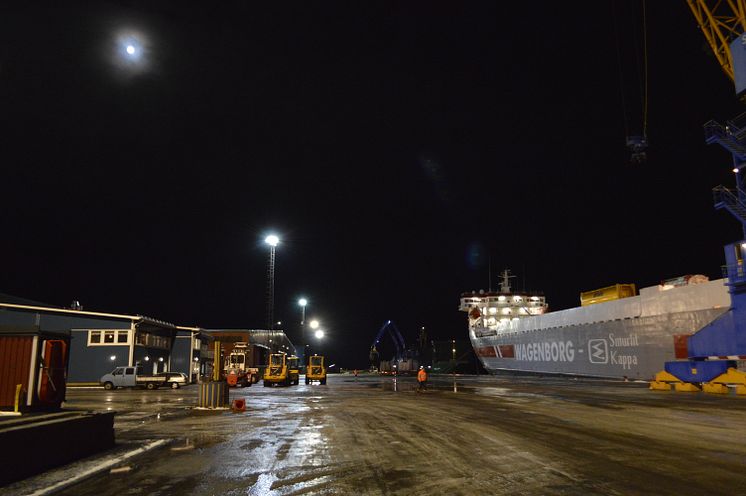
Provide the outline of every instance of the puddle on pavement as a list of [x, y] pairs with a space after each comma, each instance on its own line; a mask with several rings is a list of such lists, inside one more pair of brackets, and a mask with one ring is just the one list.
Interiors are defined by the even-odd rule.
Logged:
[[189, 451], [195, 449], [210, 447], [223, 441], [223, 436], [211, 434], [199, 434], [197, 435], [183, 438], [173, 442], [170, 447], [170, 451]]

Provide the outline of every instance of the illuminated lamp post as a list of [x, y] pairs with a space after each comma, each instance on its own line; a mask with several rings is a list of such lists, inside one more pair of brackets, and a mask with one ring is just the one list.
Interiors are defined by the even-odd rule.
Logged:
[[268, 264], [267, 281], [267, 327], [269, 331], [274, 328], [274, 289], [275, 267], [275, 250], [279, 242], [278, 236], [271, 234], [266, 237], [265, 241], [269, 246], [270, 248]]

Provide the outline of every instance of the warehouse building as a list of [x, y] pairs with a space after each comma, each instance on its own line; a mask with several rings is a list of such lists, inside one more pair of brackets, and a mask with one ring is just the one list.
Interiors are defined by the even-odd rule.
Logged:
[[[69, 363], [67, 375], [67, 384], [81, 384], [98, 383], [100, 377], [117, 366], [141, 366], [146, 374], [171, 371], [173, 363], [195, 380], [198, 375], [193, 373], [194, 367], [184, 364], [199, 363], [199, 367], [211, 367], [211, 358], [207, 349], [202, 347], [202, 341], [209, 339], [199, 328], [178, 328], [173, 324], [145, 316], [88, 311], [77, 308], [60, 308], [7, 295], [0, 294], [0, 330], [34, 332], [55, 332], [69, 335]], [[178, 335], [189, 342], [188, 346], [175, 345]], [[198, 341], [199, 347], [194, 349]]]

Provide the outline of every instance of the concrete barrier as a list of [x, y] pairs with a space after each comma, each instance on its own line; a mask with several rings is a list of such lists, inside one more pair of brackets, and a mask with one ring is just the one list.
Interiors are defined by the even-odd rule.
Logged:
[[115, 442], [113, 422], [115, 412], [87, 413], [63, 412], [36, 415], [32, 414], [1, 420], [0, 425], [0, 445], [2, 449], [0, 467], [0, 486], [7, 484], [86, 457], [113, 447]]

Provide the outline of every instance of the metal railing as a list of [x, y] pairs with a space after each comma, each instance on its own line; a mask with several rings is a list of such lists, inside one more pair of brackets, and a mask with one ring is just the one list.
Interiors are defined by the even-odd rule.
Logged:
[[746, 282], [746, 270], [743, 263], [736, 264], [726, 265], [721, 266], [723, 277], [726, 277], [730, 283], [742, 283]]
[[725, 126], [713, 120], [709, 121], [704, 125], [705, 141], [709, 144], [718, 143], [736, 156], [741, 163], [746, 157], [746, 142], [743, 141], [746, 137], [746, 128], [741, 127], [741, 118], [740, 117], [728, 122]]
[[746, 193], [739, 189], [735, 190], [731, 190], [721, 185], [713, 188], [713, 197], [715, 208], [725, 208], [732, 214], [742, 223], [746, 223], [746, 206], [739, 198], [746, 198]]

